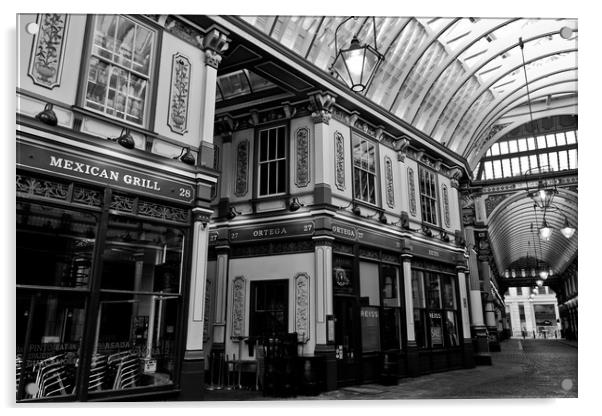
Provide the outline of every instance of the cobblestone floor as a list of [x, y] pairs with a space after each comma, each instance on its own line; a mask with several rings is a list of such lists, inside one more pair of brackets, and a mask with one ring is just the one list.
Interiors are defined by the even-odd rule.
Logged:
[[[503, 342], [501, 346], [502, 351], [492, 353], [492, 365], [433, 374], [412, 378], [400, 379], [398, 385], [388, 386], [370, 384], [330, 391], [313, 397], [300, 396], [295, 399], [310, 400], [366, 400], [399, 399], [502, 398], [560, 398], [577, 397], [577, 345], [573, 343], [557, 340], [522, 340], [512, 339]], [[256, 392], [233, 391], [207, 394], [205, 400], [277, 400], [265, 397]]]

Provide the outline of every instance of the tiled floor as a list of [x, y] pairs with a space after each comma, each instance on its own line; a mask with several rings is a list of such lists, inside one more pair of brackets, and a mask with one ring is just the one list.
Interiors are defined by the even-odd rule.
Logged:
[[[573, 342], [554, 340], [520, 340], [513, 339], [502, 342], [502, 352], [492, 353], [493, 365], [440, 373], [411, 378], [400, 379], [396, 386], [387, 386], [372, 384], [339, 389], [311, 397], [301, 396], [291, 399], [314, 400], [352, 400], [466, 398], [552, 398], [577, 397], [577, 344]], [[275, 398], [263, 397], [259, 392], [241, 391], [214, 391], [206, 393], [205, 400], [279, 400]]]

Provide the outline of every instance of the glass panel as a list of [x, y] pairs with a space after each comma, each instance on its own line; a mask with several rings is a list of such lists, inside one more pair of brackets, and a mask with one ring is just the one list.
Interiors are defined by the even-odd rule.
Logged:
[[512, 176], [512, 172], [511, 168], [510, 159], [503, 159], [502, 162], [503, 173], [504, 177], [507, 177]]
[[500, 150], [499, 145], [498, 143], [494, 143], [491, 147], [490, 149], [491, 151], [491, 155], [496, 156], [500, 154]]
[[266, 195], [268, 192], [267, 186], [268, 182], [268, 170], [269, 164], [265, 163], [260, 165], [260, 174], [259, 178], [260, 186], [260, 195]]
[[521, 174], [519, 159], [518, 157], [511, 159], [512, 173], [513, 176], [516, 176]]
[[509, 153], [508, 141], [504, 141], [499, 143], [500, 145], [500, 152], [501, 154], [505, 154]]
[[176, 295], [153, 295], [104, 293], [101, 297], [98, 313], [96, 335], [90, 374], [90, 391], [105, 390], [120, 390], [146, 386], [157, 386], [173, 383], [176, 360], [175, 335], [180, 303], [180, 297]]
[[439, 278], [436, 274], [431, 273], [427, 273], [428, 297], [428, 302], [429, 308], [441, 308], [441, 290]]
[[424, 320], [425, 310], [414, 309], [414, 323], [416, 343], [419, 348], [423, 348], [427, 346], [427, 341], [425, 319]]
[[260, 162], [265, 161], [267, 160], [268, 138], [268, 134], [267, 130], [264, 130], [260, 132], [259, 160]]
[[499, 178], [503, 177], [502, 171], [501, 162], [500, 160], [494, 160], [493, 163], [494, 172], [494, 176], [495, 178]]
[[383, 308], [382, 311], [381, 321], [382, 325], [382, 349], [384, 350], [401, 348], [401, 339], [400, 332], [401, 328], [400, 309], [396, 308]]
[[556, 142], [558, 146], [561, 146], [566, 144], [566, 139], [564, 133], [557, 133], [556, 135], [555, 133]]
[[517, 142], [516, 140], [512, 140], [508, 142], [509, 148], [509, 152], [512, 153], [516, 153], [518, 150]]
[[524, 138], [520, 138], [522, 139], [518, 139], [518, 147], [519, 151], [527, 151], [528, 149], [527, 144], [527, 140]]
[[280, 158], [284, 158], [285, 156], [286, 144], [285, 127], [282, 127], [278, 128], [277, 133], [278, 138], [277, 139], [278, 143], [277, 152], [277, 157]]
[[428, 313], [429, 317], [429, 321], [431, 344], [432, 347], [443, 347], [443, 332], [442, 311], [431, 311]]
[[526, 174], [529, 169], [530, 169], [529, 164], [529, 157], [527, 156], [521, 156], [520, 160], [521, 168], [521, 175]]
[[565, 132], [567, 143], [568, 144], [575, 144], [576, 142], [576, 140], [575, 131], [569, 131]]
[[549, 134], [544, 137], [546, 137], [547, 147], [554, 147], [556, 146], [555, 135], [553, 134]]
[[276, 129], [270, 129], [268, 132], [268, 159], [271, 160], [275, 159], [276, 155], [276, 145], [277, 147], [276, 138]]
[[383, 265], [381, 269], [382, 277], [382, 302], [383, 306], [394, 307], [400, 307], [399, 282], [399, 275], [398, 268], [393, 266]]
[[565, 150], [558, 152], [559, 162], [559, 166], [560, 170], [565, 170], [569, 168], [568, 165], [568, 152]]
[[537, 155], [531, 155], [529, 156], [530, 162], [530, 169], [532, 169], [535, 171], [538, 167], [539, 165], [537, 159]]
[[456, 313], [452, 311], [446, 311], [446, 327], [447, 345], [452, 347], [454, 346], [458, 346], [459, 344], [458, 328], [456, 318]]
[[[85, 287], [89, 285], [92, 263], [92, 257], [95, 244], [97, 219], [95, 215], [37, 204], [22, 202], [17, 202], [16, 223], [17, 227], [16, 242], [16, 263], [18, 267], [16, 277], [16, 283], [20, 285], [38, 285], [64, 287]], [[57, 187], [54, 192], [62, 192]], [[63, 192], [67, 193], [66, 185]], [[42, 189], [41, 183], [38, 189]]]
[[422, 308], [426, 307], [425, 297], [424, 293], [424, 289], [423, 272], [418, 270], [412, 270], [412, 292], [413, 306], [417, 308]]
[[183, 244], [184, 246], [184, 235], [182, 231], [173, 227], [153, 224], [115, 216], [110, 216], [105, 248], [103, 255], [102, 279], [101, 288], [124, 290], [140, 292], [157, 292], [180, 293]]
[[569, 163], [569, 168], [572, 169], [576, 169], [578, 168], [577, 163], [577, 149], [571, 149], [568, 151]]
[[527, 142], [529, 150], [533, 150], [536, 149], [535, 143], [535, 139], [532, 137], [528, 137], [527, 140]]
[[286, 191], [286, 162], [283, 160], [281, 160], [277, 162], [277, 184], [278, 182], [277, 190], [278, 194]]
[[539, 164], [540, 168], [543, 168], [543, 171], [547, 171], [549, 168], [548, 154], [546, 153], [542, 153], [544, 154], [539, 154], [539, 159], [540, 163]]
[[449, 276], [445, 276], [441, 278], [443, 282], [443, 307], [447, 309], [456, 309], [455, 283], [453, 279]]
[[537, 136], [537, 145], [539, 149], [544, 149], [547, 147], [546, 143], [545, 136]]
[[558, 171], [559, 170], [557, 153], [555, 152], [550, 152], [552, 153], [548, 153], [549, 162], [550, 166], [550, 169], [554, 171]]
[[16, 297], [16, 377], [17, 399], [35, 399], [70, 395], [75, 393], [77, 364], [81, 347], [85, 317], [85, 305], [86, 297], [80, 294], [60, 293], [35, 294], [19, 290]]

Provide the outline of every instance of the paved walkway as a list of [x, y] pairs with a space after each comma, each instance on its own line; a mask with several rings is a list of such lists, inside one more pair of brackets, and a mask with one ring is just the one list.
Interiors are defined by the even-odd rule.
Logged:
[[[370, 384], [330, 391], [313, 397], [300, 396], [295, 399], [312, 400], [371, 400], [394, 399], [493, 398], [554, 398], [577, 397], [577, 352], [576, 343], [569, 343], [559, 340], [525, 340], [511, 339], [501, 343], [502, 352], [492, 353], [493, 365], [433, 374], [412, 378], [402, 378], [396, 386], [385, 386], [377, 384]], [[218, 395], [212, 394], [206, 395], [206, 400], [276, 400], [271, 398], [264, 397], [258, 392], [223, 392]]]

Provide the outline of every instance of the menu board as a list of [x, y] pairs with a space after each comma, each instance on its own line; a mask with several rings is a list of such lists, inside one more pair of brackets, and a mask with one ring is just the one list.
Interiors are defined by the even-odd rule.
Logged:
[[362, 352], [367, 352], [380, 351], [380, 346], [379, 307], [362, 307], [360, 311], [362, 340]]

